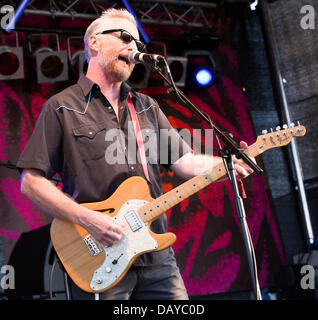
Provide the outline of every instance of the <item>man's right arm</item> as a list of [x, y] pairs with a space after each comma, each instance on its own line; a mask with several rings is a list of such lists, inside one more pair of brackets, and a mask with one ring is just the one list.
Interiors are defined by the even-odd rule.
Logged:
[[123, 226], [116, 222], [106, 214], [100, 213], [86, 208], [80, 205], [64, 193], [45, 177], [43, 171], [36, 169], [24, 169], [21, 178], [21, 192], [28, 197], [43, 211], [60, 219], [69, 221], [82, 226], [98, 241], [105, 245], [109, 246], [121, 239], [122, 235]]

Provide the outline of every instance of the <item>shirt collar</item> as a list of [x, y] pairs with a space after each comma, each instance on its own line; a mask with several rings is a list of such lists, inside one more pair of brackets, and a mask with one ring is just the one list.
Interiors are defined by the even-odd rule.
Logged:
[[127, 99], [129, 94], [131, 90], [131, 87], [125, 82], [123, 82], [121, 86], [120, 95], [120, 101], [123, 101]]
[[79, 78], [78, 83], [82, 90], [85, 96], [86, 97], [94, 86], [96, 87], [98, 85], [95, 83], [84, 75], [85, 74], [81, 74], [81, 76]]
[[[98, 88], [99, 88], [99, 86], [83, 74], [79, 77], [78, 83], [82, 90], [85, 96], [86, 97], [92, 89], [93, 87]], [[131, 87], [125, 82], [123, 82], [121, 86], [120, 95], [120, 101], [126, 100], [128, 96], [130, 91], [131, 91]]]

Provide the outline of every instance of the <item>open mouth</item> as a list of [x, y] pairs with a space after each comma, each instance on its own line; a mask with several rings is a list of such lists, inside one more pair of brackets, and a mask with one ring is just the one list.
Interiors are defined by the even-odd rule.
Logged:
[[124, 61], [128, 66], [130, 62], [129, 61], [127, 57], [122, 56], [118, 56], [118, 60], [123, 61]]

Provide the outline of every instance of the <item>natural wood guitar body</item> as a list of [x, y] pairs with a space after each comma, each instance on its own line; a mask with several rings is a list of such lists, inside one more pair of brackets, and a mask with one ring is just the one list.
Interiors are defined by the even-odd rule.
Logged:
[[[94, 271], [100, 267], [106, 259], [104, 250], [94, 257], [88, 249], [87, 245], [83, 239], [90, 234], [80, 226], [58, 219], [54, 219], [51, 228], [51, 238], [55, 249], [66, 271], [77, 285], [83, 290], [87, 292], [99, 292], [94, 290], [89, 286], [93, 277]], [[103, 212], [102, 214], [107, 214], [115, 218], [121, 207], [128, 201], [135, 199], [143, 200], [150, 202], [154, 200], [151, 196], [146, 180], [136, 176], [128, 179], [121, 184], [111, 197], [103, 201], [92, 203], [85, 203], [81, 205], [92, 210]], [[162, 250], [174, 244], [176, 237], [173, 233], [156, 234], [150, 230], [150, 226], [152, 221], [149, 221], [147, 228], [149, 233], [157, 243], [159, 247], [148, 251], [157, 251]], [[128, 265], [125, 271], [112, 286], [118, 283], [126, 273], [133, 263], [143, 253], [136, 254]]]

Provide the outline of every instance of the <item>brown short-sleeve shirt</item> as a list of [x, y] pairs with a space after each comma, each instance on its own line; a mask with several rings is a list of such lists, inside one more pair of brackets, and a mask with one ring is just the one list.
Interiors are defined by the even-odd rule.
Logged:
[[[147, 165], [151, 184], [148, 183], [152, 197], [156, 198], [162, 194], [162, 184], [160, 174], [159, 163], [167, 168], [182, 155], [192, 151], [189, 146], [172, 127], [155, 100], [145, 95], [132, 91], [128, 85], [124, 82], [121, 88], [118, 119], [112, 106], [101, 92], [97, 85], [82, 74], [77, 84], [69, 87], [49, 99], [44, 106], [31, 136], [17, 163], [17, 168], [35, 168], [43, 171], [46, 177], [50, 178], [57, 173], [61, 176], [63, 184], [63, 191], [68, 194], [79, 203], [100, 201], [109, 197], [125, 179], [135, 175], [144, 177], [143, 169], [138, 157], [138, 149], [127, 103], [128, 93], [132, 92], [132, 99], [144, 138], [147, 160]], [[135, 263], [147, 264], [159, 262], [165, 252], [142, 255]], [[162, 233], [167, 231], [167, 223], [166, 216], [164, 215], [152, 223], [152, 231]], [[173, 146], [177, 146], [177, 152], [173, 151]]]

